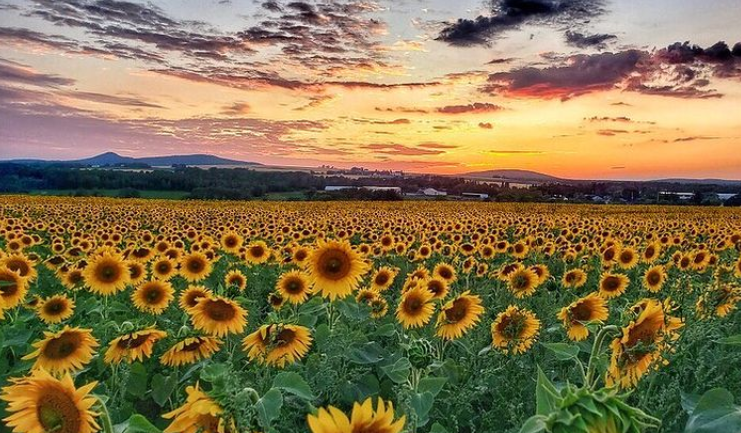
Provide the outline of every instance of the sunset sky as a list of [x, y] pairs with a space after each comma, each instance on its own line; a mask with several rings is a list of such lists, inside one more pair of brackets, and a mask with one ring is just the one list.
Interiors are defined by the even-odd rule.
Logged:
[[229, 158], [279, 165], [362, 167], [437, 173], [454, 173], [509, 168], [528, 169], [568, 178], [643, 179], [678, 177], [741, 179], [741, 8], [738, 0], [359, 0], [333, 1], [169, 0], [146, 2], [107, 0], [0, 0], [0, 158], [74, 159], [111, 151], [130, 156], [207, 153]]

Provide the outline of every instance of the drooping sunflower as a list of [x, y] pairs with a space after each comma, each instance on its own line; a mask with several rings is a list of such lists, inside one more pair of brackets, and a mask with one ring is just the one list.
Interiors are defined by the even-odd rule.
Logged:
[[655, 265], [646, 271], [644, 275], [643, 282], [645, 288], [650, 292], [655, 293], [661, 290], [666, 280], [667, 276], [664, 266], [660, 265]]
[[171, 423], [164, 431], [164, 433], [222, 433], [235, 432], [234, 423], [232, 418], [224, 416], [224, 412], [220, 405], [199, 388], [199, 384], [197, 382], [195, 386], [190, 386], [186, 388], [187, 396], [186, 402], [181, 406], [174, 410], [161, 416], [166, 419], [172, 419]]
[[358, 286], [363, 275], [368, 271], [369, 267], [359, 254], [353, 250], [349, 243], [345, 241], [326, 241], [320, 240], [317, 246], [312, 252], [309, 258], [308, 271], [312, 280], [315, 292], [319, 292], [324, 297], [333, 301], [338, 298], [343, 298], [351, 294]]
[[189, 310], [194, 328], [212, 335], [219, 336], [225, 336], [231, 333], [242, 333], [246, 324], [247, 311], [232, 300], [227, 298], [215, 296], [209, 296], [199, 300], [195, 307]]
[[55, 295], [41, 301], [37, 307], [37, 314], [41, 320], [48, 324], [53, 324], [62, 322], [72, 316], [74, 312], [75, 304], [73, 300], [64, 295]]
[[378, 269], [373, 275], [371, 279], [371, 289], [380, 292], [387, 290], [393, 283], [398, 271], [389, 267], [384, 266]]
[[433, 277], [437, 277], [442, 279], [450, 284], [456, 281], [457, 277], [456, 270], [452, 265], [445, 263], [438, 263], [434, 268], [432, 273]]
[[254, 332], [243, 339], [243, 348], [247, 353], [250, 360], [284, 369], [286, 364], [293, 364], [305, 356], [310, 349], [313, 340], [309, 329], [302, 325], [278, 324], [264, 325]]
[[241, 271], [237, 270], [231, 270], [225, 277], [225, 283], [227, 287], [236, 287], [239, 291], [243, 291], [246, 287], [247, 282], [247, 278], [245, 276]]
[[77, 389], [70, 375], [66, 374], [59, 379], [54, 377], [44, 370], [35, 370], [27, 377], [10, 379], [10, 384], [3, 389], [0, 398], [8, 403], [6, 411], [10, 414], [3, 420], [8, 428], [12, 428], [14, 433], [40, 433], [47, 432], [70, 433], [93, 433], [101, 429], [95, 419], [98, 414], [92, 409], [97, 400], [89, 394], [97, 386], [97, 382], [91, 382]]
[[572, 269], [564, 273], [562, 280], [562, 285], [567, 288], [579, 288], [585, 285], [587, 281], [587, 274], [584, 270], [576, 268], [578, 269]]
[[606, 301], [597, 293], [592, 293], [572, 303], [568, 306], [561, 309], [557, 316], [562, 322], [567, 331], [568, 338], [574, 341], [581, 341], [587, 338], [589, 334], [589, 330], [586, 325], [593, 322], [602, 323], [608, 318], [609, 314]]
[[208, 277], [212, 270], [212, 266], [211, 262], [207, 256], [200, 252], [192, 252], [182, 257], [180, 264], [180, 273], [187, 281], [192, 283], [201, 281]]
[[180, 308], [187, 312], [189, 310], [197, 305], [198, 301], [202, 298], [209, 297], [214, 293], [209, 289], [202, 286], [190, 286], [179, 295], [179, 304]]
[[174, 290], [172, 286], [169, 282], [157, 280], [152, 280], [141, 285], [132, 292], [131, 297], [132, 302], [137, 309], [141, 311], [151, 313], [156, 315], [160, 314], [166, 310], [170, 303], [174, 298]]
[[614, 273], [607, 273], [601, 276], [599, 287], [599, 292], [602, 297], [606, 299], [612, 299], [621, 296], [626, 290], [630, 282], [629, 278], [626, 275]]
[[92, 258], [83, 271], [83, 275], [86, 284], [90, 289], [94, 293], [105, 296], [112, 295], [125, 289], [130, 282], [130, 274], [127, 262], [124, 261], [120, 255], [109, 250]]
[[166, 337], [168, 333], [158, 330], [153, 327], [150, 327], [145, 329], [124, 334], [116, 338], [110, 342], [109, 347], [105, 354], [104, 361], [109, 364], [117, 364], [123, 361], [130, 363], [137, 361], [142, 361], [152, 355], [153, 347], [157, 341]]
[[396, 313], [396, 317], [405, 329], [422, 327], [428, 323], [434, 313], [435, 308], [432, 302], [433, 294], [424, 287], [419, 285], [410, 289], [403, 294], [398, 305]]
[[245, 253], [245, 258], [249, 263], [257, 265], [264, 263], [270, 259], [272, 252], [264, 241], [257, 241], [247, 246]]
[[503, 312], [499, 313], [491, 326], [492, 341], [492, 346], [505, 354], [522, 354], [531, 348], [537, 337], [540, 327], [540, 322], [532, 312], [526, 309], [511, 305]]
[[437, 327], [436, 335], [447, 340], [451, 340], [459, 338], [466, 332], [472, 328], [479, 322], [484, 311], [481, 298], [476, 295], [472, 295], [467, 291], [445, 304], [438, 315], [436, 327]]
[[28, 289], [27, 281], [18, 274], [4, 267], [0, 266], [0, 296], [5, 309], [13, 308], [24, 302]]
[[535, 272], [529, 268], [522, 268], [510, 274], [508, 281], [508, 287], [515, 297], [520, 299], [534, 294], [538, 286], [539, 278]]
[[32, 369], [42, 368], [52, 373], [62, 373], [73, 372], [81, 369], [91, 361], [99, 344], [92, 334], [91, 329], [85, 329], [76, 327], [72, 328], [67, 325], [62, 330], [55, 332], [44, 331], [44, 338], [32, 344], [34, 351], [23, 357], [24, 360], [36, 359]]
[[305, 302], [312, 291], [311, 289], [309, 277], [302, 271], [291, 271], [281, 275], [276, 284], [277, 291], [289, 302], [295, 305]]
[[222, 342], [219, 338], [208, 336], [199, 336], [197, 337], [188, 337], [176, 343], [167, 350], [160, 358], [160, 362], [165, 365], [175, 367], [194, 363], [200, 360], [209, 358], [220, 349]]
[[308, 415], [307, 422], [312, 433], [399, 433], [403, 428], [407, 417], [403, 416], [394, 422], [395, 413], [392, 402], [385, 402], [379, 397], [376, 410], [373, 409], [372, 399], [368, 398], [362, 404], [355, 402], [349, 418], [340, 410], [332, 406], [325, 408], [320, 408], [316, 415]]

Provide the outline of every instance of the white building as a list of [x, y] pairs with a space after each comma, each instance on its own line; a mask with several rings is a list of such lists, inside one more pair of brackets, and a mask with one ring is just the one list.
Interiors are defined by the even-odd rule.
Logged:
[[447, 196], [447, 192], [437, 190], [433, 188], [426, 188], [420, 191], [425, 196]]

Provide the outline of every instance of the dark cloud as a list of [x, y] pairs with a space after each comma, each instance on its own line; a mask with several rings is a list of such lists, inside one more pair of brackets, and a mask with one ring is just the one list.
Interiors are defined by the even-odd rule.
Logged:
[[597, 130], [597, 134], [603, 136], [614, 136], [620, 134], [627, 134], [630, 132], [626, 130], [614, 129], [602, 129], [598, 131]]
[[224, 107], [220, 113], [227, 115], [241, 115], [246, 114], [251, 112], [252, 110], [251, 106], [247, 103], [243, 102], [236, 102], [232, 104]]
[[460, 19], [456, 22], [448, 25], [441, 31], [437, 39], [453, 45], [465, 46], [490, 43], [491, 38], [504, 31], [518, 28], [524, 24], [540, 24], [567, 23], [572, 25], [584, 22], [604, 12], [602, 0], [492, 0], [491, 5], [491, 16], [479, 16], [474, 19]]
[[615, 117], [608, 117], [604, 116], [602, 117], [596, 116], [584, 119], [591, 122], [617, 122], [632, 123], [633, 121], [631, 118], [623, 116]]
[[267, 10], [273, 12], [281, 12], [282, 10], [281, 6], [279, 5], [277, 1], [273, 1], [271, 0], [262, 3], [262, 7]]
[[484, 129], [493, 129], [493, 124], [488, 122], [482, 122], [478, 124], [479, 128]]
[[375, 107], [375, 111], [386, 112], [404, 113], [411, 114], [426, 114], [430, 112], [425, 109], [416, 108], [410, 107]]
[[123, 106], [143, 108], [157, 108], [164, 109], [165, 107], [145, 100], [140, 97], [128, 96], [111, 95], [92, 92], [74, 91], [64, 91], [55, 93], [61, 96], [98, 103]]
[[454, 105], [441, 107], [436, 110], [438, 113], [455, 115], [459, 114], [478, 113], [489, 113], [503, 110], [504, 108], [498, 105], [487, 103], [480, 103], [479, 102], [466, 105]]
[[414, 147], [400, 144], [391, 143], [385, 144], [369, 144], [361, 146], [364, 149], [381, 154], [401, 156], [414, 156], [435, 155], [439, 155], [445, 153], [445, 150], [433, 149], [427, 149]]
[[604, 49], [606, 46], [606, 42], [617, 39], [617, 35], [607, 34], [601, 34], [587, 35], [572, 31], [566, 31], [566, 40], [568, 44], [581, 48], [593, 48]]
[[61, 86], [65, 86], [74, 84], [75, 80], [54, 75], [39, 73], [28, 67], [8, 60], [0, 59], [0, 82], [22, 84], [43, 87], [50, 87], [55, 88]]
[[720, 137], [714, 136], [689, 136], [687, 137], [680, 137], [673, 140], [674, 143], [683, 142], [699, 141], [704, 140], [715, 140], [720, 139]]
[[496, 58], [486, 63], [491, 65], [500, 64], [504, 64], [512, 62], [516, 58]]

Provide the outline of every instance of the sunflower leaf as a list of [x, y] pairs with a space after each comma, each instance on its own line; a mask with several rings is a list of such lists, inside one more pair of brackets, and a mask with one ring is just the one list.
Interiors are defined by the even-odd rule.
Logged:
[[737, 335], [735, 335], [715, 340], [716, 343], [726, 345], [741, 345], [741, 334]]
[[282, 372], [275, 377], [273, 381], [273, 388], [281, 389], [302, 399], [310, 401], [314, 399], [313, 391], [308, 383], [298, 374], [294, 372]]
[[539, 366], [538, 367], [538, 375], [536, 389], [536, 414], [546, 416], [558, 410], [558, 402], [560, 398], [558, 391]]
[[381, 366], [381, 370], [385, 373], [388, 378], [395, 383], [400, 384], [406, 382], [410, 373], [411, 369], [411, 363], [407, 357], [403, 357], [390, 364], [385, 365]]
[[264, 429], [268, 430], [272, 422], [279, 417], [283, 403], [283, 397], [281, 391], [275, 388], [272, 388], [261, 397], [254, 405], [258, 415], [258, 420], [260, 424]]
[[702, 395], [690, 417], [683, 433], [738, 433], [741, 429], [741, 407], [734, 405], [734, 397], [728, 390], [721, 388], [714, 388]]
[[573, 360], [577, 359], [578, 353], [580, 352], [580, 348], [578, 346], [566, 343], [541, 343], [544, 347], [553, 352], [558, 360], [565, 361]]

